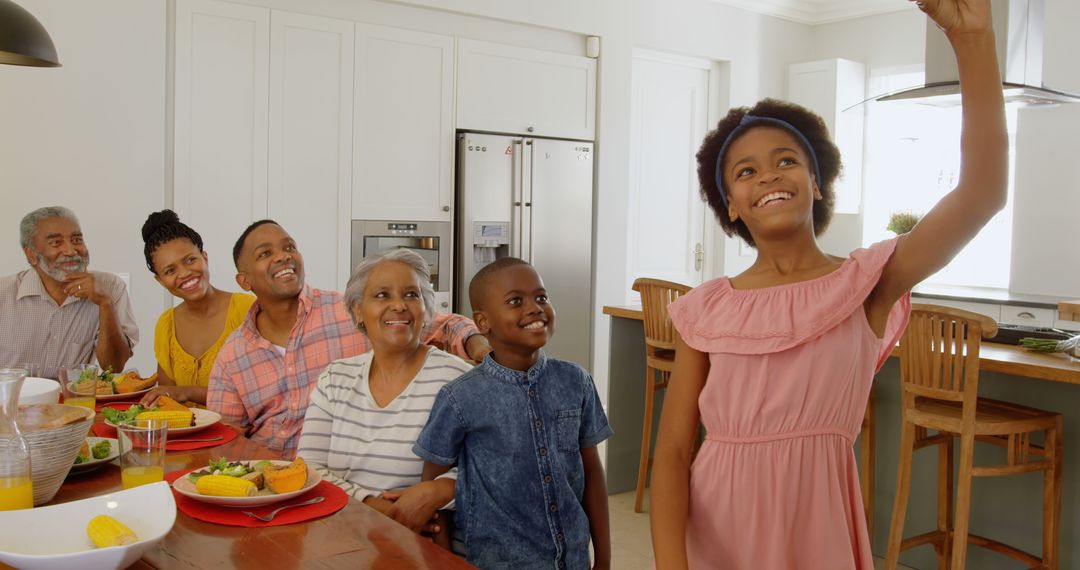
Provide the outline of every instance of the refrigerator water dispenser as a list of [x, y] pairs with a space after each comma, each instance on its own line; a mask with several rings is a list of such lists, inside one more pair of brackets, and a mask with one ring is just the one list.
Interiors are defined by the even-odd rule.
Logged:
[[473, 268], [478, 269], [498, 259], [509, 256], [510, 238], [510, 222], [473, 222]]

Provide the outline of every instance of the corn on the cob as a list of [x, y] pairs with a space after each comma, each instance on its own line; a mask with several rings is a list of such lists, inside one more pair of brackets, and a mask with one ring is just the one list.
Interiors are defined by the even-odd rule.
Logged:
[[128, 527], [111, 516], [105, 515], [99, 515], [90, 520], [87, 526], [87, 533], [97, 548], [132, 544], [138, 541], [136, 534]]
[[255, 495], [257, 491], [256, 485], [251, 481], [235, 477], [223, 475], [206, 475], [199, 478], [196, 482], [196, 489], [199, 494], [212, 496], [233, 497], [242, 497]]
[[280, 467], [268, 466], [263, 469], [263, 473], [267, 487], [275, 493], [285, 493], [294, 491], [300, 489], [305, 485], [307, 476], [307, 468], [305, 462], [301, 457], [297, 457], [293, 462], [288, 465]]
[[190, 411], [148, 411], [140, 413], [136, 417], [137, 420], [155, 419], [162, 420], [166, 420], [170, 429], [190, 427], [194, 422], [194, 414]]

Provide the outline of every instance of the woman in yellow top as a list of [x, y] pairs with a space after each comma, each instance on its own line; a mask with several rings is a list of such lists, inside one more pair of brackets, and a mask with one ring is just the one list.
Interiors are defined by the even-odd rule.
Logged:
[[158, 386], [144, 397], [141, 403], [148, 406], [163, 394], [179, 401], [189, 401], [205, 405], [209, 376], [219, 350], [230, 333], [242, 323], [255, 299], [252, 295], [223, 291], [211, 286], [207, 255], [200, 235], [181, 221], [172, 210], [151, 213], [142, 228], [146, 263], [158, 282], [173, 295], [182, 299], [180, 304], [165, 311], [159, 319], [155, 329], [154, 350], [158, 365]]

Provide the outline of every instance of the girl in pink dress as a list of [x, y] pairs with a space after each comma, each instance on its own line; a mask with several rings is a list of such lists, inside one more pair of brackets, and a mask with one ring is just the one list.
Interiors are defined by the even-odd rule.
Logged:
[[[772, 100], [732, 110], [707, 137], [697, 157], [703, 194], [727, 234], [739, 236], [757, 249], [756, 263], [738, 276], [708, 281], [669, 307], [678, 335], [675, 370], [665, 399], [653, 467], [651, 519], [657, 569], [792, 570], [873, 569], [853, 450], [873, 377], [906, 326], [910, 288], [945, 265], [1006, 202], [1007, 146], [1003, 101], [988, 0], [924, 0], [918, 6], [946, 32], [959, 61], [963, 105], [962, 160], [959, 182], [910, 233], [837, 258], [821, 252], [815, 239], [830, 221], [840, 158], [821, 119], [801, 107]], [[699, 420], [704, 423], [708, 436], [690, 466]]]

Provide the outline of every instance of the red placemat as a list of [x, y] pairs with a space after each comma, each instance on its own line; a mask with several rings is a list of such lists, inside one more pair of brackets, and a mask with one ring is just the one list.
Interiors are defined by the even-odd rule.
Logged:
[[91, 428], [91, 433], [97, 437], [117, 439], [117, 430], [113, 427], [103, 422], [93, 424]]
[[[260, 507], [237, 508], [213, 505], [190, 498], [173, 490], [178, 509], [189, 516], [202, 521], [230, 526], [251, 527], [263, 527], [293, 524], [321, 518], [332, 514], [343, 508], [348, 502], [349, 496], [338, 487], [324, 480], [304, 494], [282, 502]], [[277, 508], [311, 499], [317, 496], [322, 496], [326, 499], [321, 503], [281, 511], [272, 522], [262, 522], [241, 513], [246, 509], [262, 516]], [[170, 483], [196, 469], [191, 469], [165, 474], [165, 480]]]
[[166, 443], [166, 447], [167, 451], [185, 451], [218, 446], [229, 442], [237, 437], [237, 432], [232, 428], [220, 422], [196, 432], [175, 435], [175, 439], [180, 440], [193, 440], [209, 438], [221, 436], [219, 440], [203, 442], [191, 441], [182, 441], [175, 444], [172, 440], [174, 436], [170, 435]]

